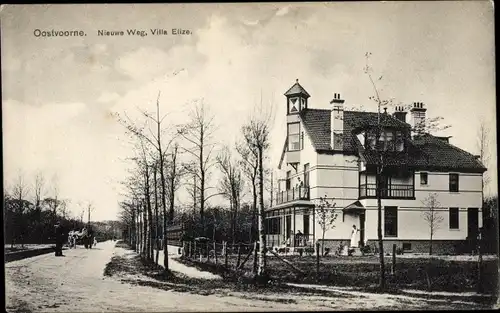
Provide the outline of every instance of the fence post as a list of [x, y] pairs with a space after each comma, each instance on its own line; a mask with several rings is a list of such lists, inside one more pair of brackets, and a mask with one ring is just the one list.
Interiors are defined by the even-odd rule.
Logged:
[[320, 259], [320, 252], [319, 254], [320, 243], [318, 242], [316, 242], [316, 270], [317, 278], [319, 281], [320, 273], [319, 269]]
[[240, 264], [241, 256], [241, 242], [238, 246], [238, 250], [237, 263], [236, 268], [238, 268]]
[[209, 253], [210, 251], [209, 246], [210, 248], [209, 243], [207, 240], [206, 247], [207, 258], [206, 260], [207, 264], [210, 260], [210, 253]]
[[395, 274], [396, 260], [396, 244], [393, 244], [393, 248], [392, 251], [393, 249], [392, 262], [392, 272], [393, 276]]
[[193, 258], [196, 259], [197, 248], [196, 241], [193, 241], [193, 244], [194, 248], [193, 246], [194, 252], [193, 250], [194, 254], [193, 252]]
[[254, 256], [253, 269], [253, 273], [256, 274], [257, 274], [257, 268], [258, 252], [257, 254], [258, 249], [257, 245], [257, 241], [255, 241], [254, 244]]
[[214, 254], [215, 263], [217, 266], [217, 256], [216, 247], [216, 243], [214, 240], [213, 246]]
[[227, 241], [224, 241], [224, 261], [225, 267], [227, 270], [228, 266], [228, 254], [227, 245]]
[[482, 293], [483, 292], [482, 287], [482, 258], [481, 239], [481, 235], [479, 235], [479, 238], [477, 246], [478, 254], [478, 274], [477, 291], [478, 293]]

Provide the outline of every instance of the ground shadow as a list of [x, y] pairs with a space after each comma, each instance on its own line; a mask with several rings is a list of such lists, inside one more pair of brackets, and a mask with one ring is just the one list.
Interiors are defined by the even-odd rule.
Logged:
[[235, 273], [228, 271], [224, 274], [224, 279], [203, 279], [188, 277], [180, 273], [172, 271], [166, 272], [162, 266], [143, 259], [134, 252], [128, 247], [123, 247], [131, 252], [121, 256], [114, 256], [104, 269], [104, 276], [114, 277], [132, 285], [147, 286], [159, 289], [180, 292], [185, 292], [200, 295], [229, 295], [233, 293], [238, 293], [240, 297], [246, 297], [253, 299], [285, 303], [296, 303], [296, 300], [282, 297], [270, 298], [266, 298], [265, 295], [273, 295], [285, 293], [297, 295], [313, 295], [343, 298], [343, 299], [351, 297], [351, 296], [330, 291], [314, 290], [271, 282], [265, 286], [261, 286], [254, 284], [252, 275], [245, 273]]

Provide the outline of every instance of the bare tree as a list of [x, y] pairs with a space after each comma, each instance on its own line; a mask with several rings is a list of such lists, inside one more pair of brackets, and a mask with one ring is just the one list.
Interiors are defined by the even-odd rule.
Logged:
[[[259, 236], [259, 251], [257, 275], [258, 281], [263, 283], [267, 283], [266, 276], [266, 237], [264, 225], [265, 225], [264, 189], [265, 179], [264, 175], [265, 173], [264, 164], [270, 145], [270, 135], [272, 110], [266, 115], [262, 114], [256, 117], [252, 117], [242, 128], [242, 132], [244, 140], [249, 149], [254, 155], [258, 161], [259, 205], [259, 218], [258, 222]], [[260, 112], [264, 112], [262, 106], [262, 100], [261, 103]]]
[[326, 195], [324, 197], [320, 197], [319, 202], [315, 207], [315, 215], [318, 219], [317, 221], [322, 231], [322, 255], [324, 255], [324, 249], [325, 233], [329, 230], [335, 227], [335, 222], [337, 218], [338, 214], [334, 210], [336, 203], [331, 203], [328, 199]]
[[241, 157], [241, 161], [239, 163], [245, 176], [249, 179], [251, 184], [253, 201], [252, 214], [252, 224], [251, 226], [252, 240], [257, 240], [257, 217], [258, 193], [257, 191], [259, 162], [257, 157], [258, 153], [250, 150], [249, 146], [246, 143], [236, 144], [236, 148]]
[[[168, 151], [169, 147], [174, 140], [175, 136], [171, 137], [167, 145], [163, 145], [162, 137], [163, 133], [162, 128], [162, 124], [168, 113], [161, 118], [160, 111], [160, 91], [156, 101], [156, 110], [155, 115], [149, 113], [145, 111], [140, 110], [143, 116], [147, 118], [148, 121], [152, 121], [156, 129], [156, 133], [152, 131], [151, 128], [147, 128], [149, 134], [145, 133], [144, 127], [139, 127], [134, 124], [126, 113], [125, 115], [126, 120], [117, 115], [118, 121], [127, 128], [128, 133], [150, 144], [157, 152], [159, 162], [158, 167], [159, 165], [161, 192], [161, 200], [164, 216], [167, 217], [166, 195], [167, 197], [165, 171], [165, 151]], [[165, 271], [169, 271], [168, 262], [168, 254], [167, 247], [168, 249], [167, 236], [164, 235], [164, 265]], [[172, 75], [177, 75], [177, 71]]]
[[[490, 131], [484, 120], [481, 121], [477, 136], [477, 146], [481, 163], [487, 168], [490, 159], [489, 146], [489, 138]], [[485, 172], [482, 179], [483, 186], [483, 190], [488, 184], [490, 180], [489, 173]]]
[[[364, 73], [368, 76], [375, 95], [368, 97], [377, 104], [377, 125], [368, 131], [375, 134], [376, 143], [374, 149], [377, 161], [376, 166], [376, 187], [377, 209], [377, 232], [379, 251], [380, 273], [379, 285], [380, 289], [385, 289], [385, 270], [383, 244], [382, 227], [382, 206], [381, 201], [384, 188], [384, 181], [382, 176], [386, 169], [387, 147], [383, 147], [377, 143], [383, 131], [383, 127], [381, 121], [385, 114], [380, 113], [382, 108], [387, 109], [388, 106], [395, 106], [393, 98], [385, 99], [381, 99], [380, 91], [376, 83], [382, 80], [383, 76], [379, 76], [376, 80], [373, 76], [373, 69], [369, 64], [369, 58], [372, 54], [368, 51], [365, 55], [366, 59], [366, 64], [364, 68]], [[423, 119], [411, 127], [411, 131], [415, 134], [416, 137], [449, 128], [451, 126], [442, 124], [443, 117], [435, 117]], [[408, 107], [407, 105], [397, 104], [403, 107]]]
[[193, 157], [194, 161], [184, 166], [185, 171], [196, 177], [199, 184], [192, 185], [193, 190], [198, 196], [200, 207], [200, 212], [201, 232], [205, 236], [205, 226], [204, 213], [207, 200], [212, 197], [219, 194], [215, 193], [208, 195], [207, 190], [215, 187], [209, 187], [207, 183], [209, 176], [211, 167], [215, 165], [214, 159], [212, 154], [216, 144], [212, 142], [214, 132], [216, 129], [214, 122], [214, 116], [208, 112], [204, 102], [202, 100], [196, 104], [195, 108], [190, 114], [190, 121], [186, 124], [181, 126], [178, 130], [178, 134], [188, 142], [188, 147], [181, 147], [182, 151]]
[[236, 221], [238, 212], [240, 207], [240, 197], [243, 187], [243, 182], [241, 173], [237, 165], [237, 163], [233, 158], [231, 153], [228, 147], [225, 147], [217, 157], [217, 164], [223, 175], [218, 187], [219, 191], [224, 197], [230, 201], [231, 223], [231, 232], [234, 244], [235, 242], [235, 236], [237, 225]]
[[422, 203], [426, 211], [422, 212], [423, 219], [425, 220], [429, 227], [430, 241], [429, 251], [429, 255], [432, 255], [432, 251], [433, 237], [440, 226], [444, 219], [442, 215], [439, 212], [440, 204], [437, 198], [437, 193], [431, 193], [427, 198], [422, 201]]
[[168, 188], [168, 193], [167, 191], [169, 202], [168, 220], [171, 224], [174, 218], [175, 200], [175, 194], [180, 186], [180, 181], [184, 173], [183, 168], [179, 167], [179, 163], [178, 159], [179, 155], [179, 144], [175, 143], [168, 154], [166, 170], [167, 170], [166, 177], [167, 181], [166, 184]]
[[43, 200], [50, 208], [52, 212], [53, 216], [53, 223], [55, 223], [57, 218], [57, 213], [62, 203], [62, 202], [59, 198], [59, 180], [57, 175], [54, 175], [51, 182], [51, 187], [52, 185], [51, 192], [52, 196], [48, 197]]
[[26, 227], [24, 224], [24, 219], [21, 217], [27, 207], [26, 199], [28, 195], [29, 190], [29, 186], [25, 183], [24, 174], [19, 169], [17, 177], [12, 189], [12, 197], [17, 201], [16, 210], [14, 216], [15, 226], [12, 228], [15, 230], [12, 238], [11, 247], [13, 247], [18, 236], [21, 241], [21, 245], [24, 246], [24, 232]]
[[41, 202], [44, 196], [45, 192], [45, 180], [43, 175], [41, 172], [37, 172], [35, 176], [34, 189], [34, 198], [35, 206], [36, 210], [41, 210]]

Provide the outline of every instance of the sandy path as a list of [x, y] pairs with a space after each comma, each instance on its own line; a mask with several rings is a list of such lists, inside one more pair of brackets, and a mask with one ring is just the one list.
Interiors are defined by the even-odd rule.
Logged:
[[[169, 258], [169, 269], [173, 271], [181, 273], [186, 276], [194, 278], [207, 279], [223, 279], [220, 276], [206, 271], [201, 271], [196, 268], [187, 266], [175, 260], [181, 256], [177, 252], [177, 247], [172, 246], [168, 246]], [[159, 263], [163, 267], [164, 256], [164, 252], [160, 251], [158, 259]], [[156, 249], [154, 254], [156, 256]]]

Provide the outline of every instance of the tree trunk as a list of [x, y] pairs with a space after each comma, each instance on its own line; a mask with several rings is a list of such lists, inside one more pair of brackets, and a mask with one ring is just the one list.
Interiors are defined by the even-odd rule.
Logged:
[[160, 159], [160, 175], [162, 191], [161, 199], [162, 197], [163, 219], [163, 240], [164, 260], [164, 264], [165, 271], [169, 271], [168, 262], [168, 251], [167, 228], [167, 212], [166, 201], [165, 197], [166, 197], [165, 179], [163, 163], [163, 157], [161, 154]]
[[[381, 180], [382, 168], [380, 164], [377, 168], [376, 183], [377, 181], [377, 213], [378, 217], [377, 222], [377, 231], [379, 250], [380, 273], [379, 274], [379, 286], [382, 291], [385, 287], [385, 274], [384, 253], [383, 248], [382, 225], [382, 213], [381, 194], [382, 196], [381, 189]], [[381, 137], [377, 134], [377, 138]], [[379, 157], [379, 163], [380, 161], [380, 155]]]
[[[259, 161], [259, 194], [260, 198], [259, 215], [259, 254], [258, 271], [257, 276], [263, 278], [264, 278], [266, 270], [266, 235], [264, 229], [265, 219], [264, 196], [264, 184], [263, 161], [263, 148], [259, 147], [258, 153]], [[262, 283], [266, 283], [265, 281], [261, 281]]]
[[159, 241], [159, 220], [158, 203], [158, 199], [157, 178], [157, 172], [158, 168], [156, 165], [153, 172], [154, 185], [154, 189], [155, 217], [155, 243], [156, 251], [155, 262], [158, 266], [159, 258], [159, 252], [160, 248]]
[[177, 173], [176, 172], [176, 167], [177, 149], [177, 145], [174, 149], [172, 160], [172, 168], [170, 180], [170, 192], [169, 197], [170, 201], [169, 216], [169, 221], [171, 225], [173, 222], [174, 217], [175, 197], [175, 181]]
[[432, 250], [433, 238], [432, 229], [431, 231], [430, 240], [429, 255], [432, 255]]
[[325, 239], [324, 241], [326, 229], [323, 229], [322, 234], [322, 251], [321, 255], [324, 256], [324, 245]]
[[255, 176], [252, 182], [252, 187], [253, 203], [252, 222], [252, 241], [257, 241], [257, 221], [257, 206], [258, 202], [257, 195], [256, 181], [256, 177]]
[[143, 217], [142, 215], [143, 221], [143, 247], [142, 251], [145, 258], [147, 259], [149, 255], [148, 246], [148, 238], [147, 219], [147, 213], [146, 204], [143, 209]]

